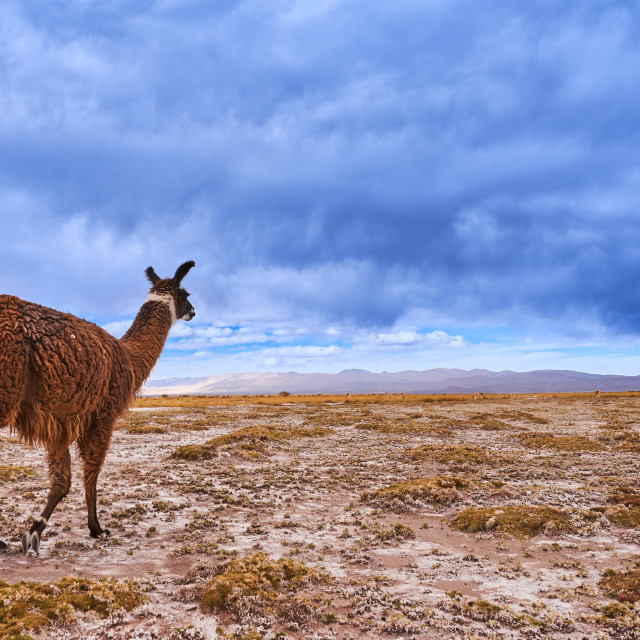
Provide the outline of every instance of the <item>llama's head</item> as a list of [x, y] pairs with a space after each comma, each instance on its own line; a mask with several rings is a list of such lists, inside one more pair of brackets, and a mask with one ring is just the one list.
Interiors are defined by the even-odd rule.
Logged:
[[146, 300], [156, 300], [165, 302], [170, 305], [172, 316], [175, 319], [191, 320], [195, 315], [195, 311], [188, 299], [189, 294], [181, 285], [181, 281], [195, 264], [192, 260], [182, 264], [177, 270], [173, 278], [160, 279], [150, 265], [145, 272], [148, 279], [152, 284], [152, 288]]

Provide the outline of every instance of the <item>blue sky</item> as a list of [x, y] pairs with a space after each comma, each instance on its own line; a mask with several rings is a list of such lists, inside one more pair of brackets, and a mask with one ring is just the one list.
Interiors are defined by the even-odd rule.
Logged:
[[83, 316], [119, 336], [133, 318], [148, 289], [143, 273], [150, 263], [164, 277], [189, 258], [198, 264], [185, 281], [197, 313], [195, 321], [175, 326], [152, 378], [195, 376], [234, 371], [334, 371], [354, 367], [376, 371], [446, 367], [504, 369], [569, 368], [592, 372], [636, 374], [640, 371], [640, 5], [635, 2], [585, 0], [581, 3], [442, 0], [195, 1], [29, 2], [6, 0], [0, 7], [0, 214], [5, 232], [0, 237], [0, 291]]

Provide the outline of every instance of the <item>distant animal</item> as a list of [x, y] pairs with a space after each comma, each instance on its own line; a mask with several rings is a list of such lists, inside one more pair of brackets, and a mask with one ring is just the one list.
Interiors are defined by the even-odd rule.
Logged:
[[118, 340], [96, 325], [74, 316], [8, 295], [0, 295], [0, 427], [12, 427], [27, 445], [43, 444], [47, 452], [51, 484], [46, 504], [42, 512], [22, 538], [22, 550], [39, 552], [40, 538], [54, 509], [71, 487], [70, 445], [76, 442], [83, 465], [83, 475], [89, 528], [91, 537], [110, 534], [99, 525], [96, 508], [97, 480], [108, 449], [116, 420], [126, 409], [150, 373], [162, 351], [168, 332], [177, 319], [191, 320], [196, 314], [180, 282], [196, 263], [189, 261], [178, 267], [173, 278], [160, 279], [151, 266], [144, 271], [152, 286], [129, 330]]
[[601, 394], [600, 390], [596, 390], [594, 396], [595, 394], [596, 402], [600, 402], [601, 398]]
[[480, 392], [475, 392], [473, 398], [475, 400], [484, 400], [486, 399], [486, 395], [484, 393]]

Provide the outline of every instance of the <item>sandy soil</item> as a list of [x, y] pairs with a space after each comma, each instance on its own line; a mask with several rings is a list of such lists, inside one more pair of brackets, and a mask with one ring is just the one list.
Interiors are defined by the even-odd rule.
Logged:
[[[101, 524], [111, 530], [111, 537], [95, 541], [88, 536], [79, 460], [74, 451], [74, 486], [52, 517], [43, 538], [40, 557], [20, 553], [20, 536], [45, 503], [48, 484], [44, 450], [26, 448], [3, 432], [0, 465], [24, 465], [36, 473], [0, 483], [0, 538], [11, 545], [0, 557], [0, 582], [13, 583], [23, 580], [50, 582], [64, 576], [132, 578], [140, 581], [148, 600], [140, 609], [104, 620], [83, 613], [72, 623], [42, 632], [47, 638], [216, 638], [218, 625], [228, 637], [344, 639], [377, 638], [639, 638], [640, 629], [633, 605], [617, 618], [602, 615], [603, 608], [615, 602], [598, 584], [606, 569], [626, 570], [640, 558], [640, 533], [631, 525], [616, 525], [616, 495], [634, 495], [640, 479], [637, 466], [640, 397], [595, 399], [591, 396], [494, 398], [484, 401], [419, 402], [398, 397], [394, 403], [333, 402], [315, 406], [292, 402], [280, 406], [244, 405], [211, 408], [134, 410], [115, 433], [99, 483]], [[261, 617], [235, 610], [202, 613], [192, 565], [210, 566], [259, 552], [276, 559], [289, 557], [330, 575], [331, 581], [302, 589], [309, 606], [303, 615]], [[520, 505], [556, 507], [571, 516], [570, 529], [547, 528], [533, 537], [518, 538], [488, 526], [475, 533], [452, 529], [451, 520], [465, 507], [510, 507]], [[211, 458], [189, 461], [170, 457], [180, 445], [198, 444], [247, 426], [320, 427], [333, 430], [326, 435], [220, 446]], [[373, 492], [403, 481], [441, 476], [461, 478], [468, 484], [439, 504], [420, 498], [384, 500]], [[432, 444], [450, 454], [412, 457], [413, 448]], [[554, 441], [553, 436], [581, 436], [577, 441]], [[525, 436], [541, 432], [539, 440]]]

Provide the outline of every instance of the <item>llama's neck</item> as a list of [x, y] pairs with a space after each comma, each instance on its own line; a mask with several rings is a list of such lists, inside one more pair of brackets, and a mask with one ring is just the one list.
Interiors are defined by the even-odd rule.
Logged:
[[161, 353], [169, 331], [175, 319], [175, 308], [172, 300], [153, 294], [149, 294], [130, 328], [119, 341], [126, 348], [130, 355], [133, 369], [135, 387], [134, 392], [138, 391], [151, 372]]

